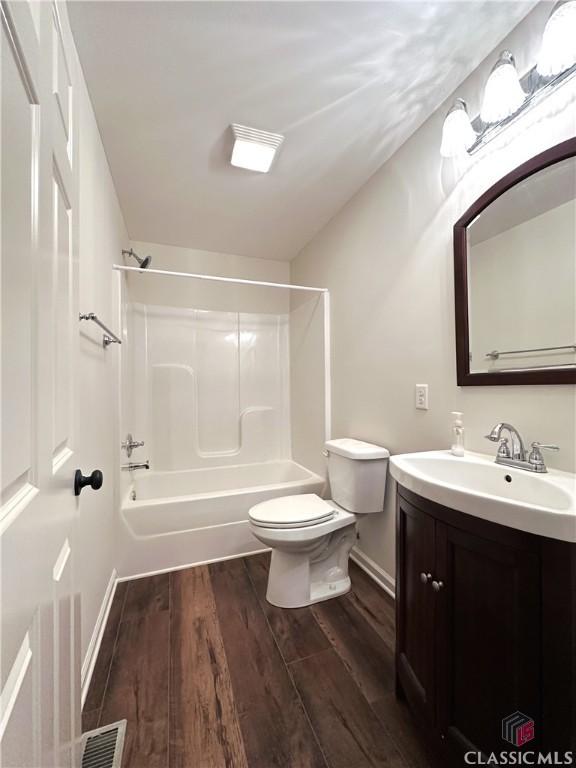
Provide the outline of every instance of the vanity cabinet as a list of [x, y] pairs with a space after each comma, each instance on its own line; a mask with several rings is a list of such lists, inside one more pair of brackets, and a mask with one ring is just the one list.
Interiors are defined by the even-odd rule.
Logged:
[[397, 692], [406, 698], [440, 766], [463, 766], [465, 751], [489, 753], [516, 748], [502, 739], [502, 720], [518, 711], [534, 720], [534, 738], [523, 749], [553, 751], [576, 749], [576, 640], [576, 571], [573, 545], [528, 534], [445, 508], [399, 487], [397, 509]]
[[436, 522], [432, 517], [399, 496], [398, 511], [398, 543], [399, 551], [397, 579], [397, 674], [412, 708], [428, 723], [433, 723], [435, 719], [434, 672], [435, 661], [434, 655], [435, 610], [437, 601], [433, 600], [431, 582], [435, 569], [434, 559]]

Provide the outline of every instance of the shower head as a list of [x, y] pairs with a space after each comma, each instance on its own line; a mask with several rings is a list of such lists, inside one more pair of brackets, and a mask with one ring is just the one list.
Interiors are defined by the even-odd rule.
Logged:
[[129, 256], [134, 258], [138, 263], [141, 269], [146, 269], [150, 264], [153, 258], [149, 255], [143, 258], [141, 258], [134, 252], [132, 248], [128, 250], [122, 250], [122, 254], [125, 256]]

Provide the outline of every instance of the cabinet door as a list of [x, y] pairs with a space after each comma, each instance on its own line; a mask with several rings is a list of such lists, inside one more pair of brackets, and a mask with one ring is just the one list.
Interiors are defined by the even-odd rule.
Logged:
[[454, 757], [454, 764], [462, 765], [463, 753], [469, 750], [489, 752], [515, 748], [502, 738], [502, 721], [517, 711], [534, 721], [535, 737], [528, 748], [537, 749], [539, 744], [540, 712], [540, 559], [538, 553], [477, 536], [441, 523], [436, 522], [437, 578], [442, 584], [438, 592], [433, 589], [436, 600], [437, 655], [436, 684], [438, 728], [448, 750]]
[[397, 647], [397, 675], [403, 690], [412, 708], [430, 724], [434, 721], [433, 685], [434, 681], [433, 667], [434, 661], [434, 601], [431, 592], [431, 583], [434, 572], [435, 550], [435, 523], [434, 519], [398, 496], [397, 518], [397, 624], [398, 628]]

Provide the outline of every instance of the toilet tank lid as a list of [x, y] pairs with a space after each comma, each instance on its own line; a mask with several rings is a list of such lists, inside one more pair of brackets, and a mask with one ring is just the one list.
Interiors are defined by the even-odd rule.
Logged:
[[384, 447], [351, 438], [343, 438], [327, 441], [324, 448], [329, 452], [349, 458], [357, 460], [369, 460], [389, 458], [390, 454], [388, 450]]

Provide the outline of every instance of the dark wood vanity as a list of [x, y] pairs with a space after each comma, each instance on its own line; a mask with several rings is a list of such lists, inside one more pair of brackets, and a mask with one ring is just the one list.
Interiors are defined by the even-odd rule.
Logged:
[[576, 545], [533, 535], [449, 509], [399, 487], [397, 501], [397, 691], [408, 703], [437, 766], [464, 766], [464, 752], [497, 753], [517, 749], [502, 738], [502, 720], [517, 711], [533, 719], [535, 738], [519, 749], [549, 752], [576, 751]]

